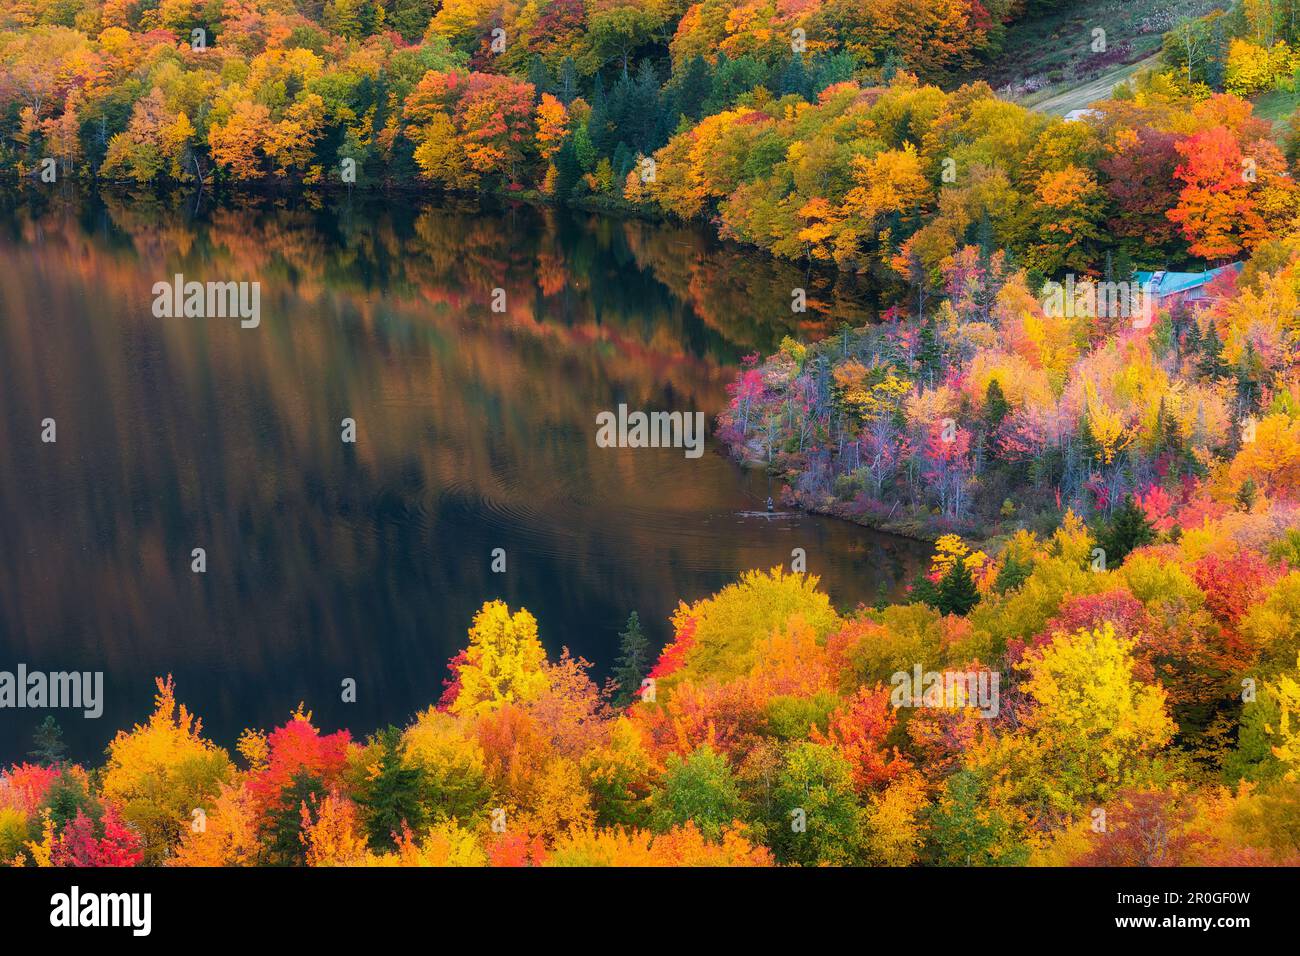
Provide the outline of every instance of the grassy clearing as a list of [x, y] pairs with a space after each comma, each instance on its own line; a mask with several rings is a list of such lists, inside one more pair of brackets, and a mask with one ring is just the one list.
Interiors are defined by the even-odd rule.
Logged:
[[1255, 100], [1255, 114], [1274, 123], [1275, 132], [1280, 131], [1285, 126], [1288, 119], [1300, 106], [1300, 87], [1293, 90], [1278, 89], [1262, 95]]
[[1043, 112], [1062, 116], [1075, 109], [1085, 108], [1093, 102], [1110, 97], [1115, 86], [1127, 80], [1140, 71], [1157, 65], [1158, 55], [1154, 54], [1133, 64], [1118, 66], [1104, 72], [1096, 78], [1073, 86], [1054, 87], [1020, 98], [1019, 103]]
[[[1201, 16], [1213, 9], [1227, 7], [1225, 0], [1097, 0], [1068, 9], [1054, 11], [1024, 20], [1008, 28], [1002, 54], [979, 75], [1011, 98], [1051, 113], [1064, 113], [1110, 94], [1111, 87], [1129, 77], [1159, 51], [1164, 33], [1186, 18]], [[1105, 52], [1092, 51], [1095, 28], [1105, 30]]]

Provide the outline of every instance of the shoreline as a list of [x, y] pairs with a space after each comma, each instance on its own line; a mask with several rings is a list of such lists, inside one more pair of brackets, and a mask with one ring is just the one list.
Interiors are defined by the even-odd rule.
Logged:
[[[1000, 528], [990, 534], [950, 527], [921, 526], [918, 522], [903, 520], [911, 514], [901, 515], [896, 519], [888, 515], [884, 518], [868, 513], [858, 513], [853, 510], [853, 503], [834, 500], [821, 504], [809, 501], [798, 495], [778, 502], [803, 513], [831, 518], [913, 542], [933, 545], [944, 534], [958, 534], [977, 550], [986, 550], [995, 541], [1004, 536], [1005, 530]], [[761, 461], [743, 460], [736, 457], [715, 431], [714, 437], [727, 451], [727, 457], [744, 472], [766, 470], [767, 466]], [[769, 472], [769, 476], [785, 482], [779, 474]]]

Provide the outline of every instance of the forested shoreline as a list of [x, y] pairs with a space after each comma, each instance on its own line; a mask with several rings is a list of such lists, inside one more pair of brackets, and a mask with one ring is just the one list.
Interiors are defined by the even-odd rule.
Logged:
[[[550, 0], [13, 0], [0, 13], [0, 168], [9, 186], [126, 185], [117, 215], [148, 218], [155, 189], [269, 192], [315, 202], [330, 189], [392, 187], [588, 206], [694, 222], [783, 261], [761, 281], [725, 253], [698, 275], [669, 242], [638, 252], [714, 329], [732, 331], [728, 296], [758, 300], [790, 333], [771, 356], [760, 328], [725, 337], [750, 347], [717, 428], [731, 454], [778, 477], [780, 501], [935, 540], [933, 559], [900, 601], [835, 608], [796, 546], [788, 566], [746, 571], [717, 593], [677, 605], [669, 642], [656, 654], [634, 612], [605, 686], [542, 620], [487, 593], [429, 706], [401, 723], [370, 730], [318, 727], [308, 702], [285, 701], [285, 723], [213, 741], [172, 679], [159, 675], [153, 710], [110, 738], [102, 763], [69, 760], [56, 722], [41, 725], [28, 757], [0, 771], [0, 860], [16, 866], [995, 866], [1300, 866], [1300, 338], [1300, 114], [1277, 107], [1297, 90], [1300, 3], [1248, 4], [1133, 26], [1164, 37], [1155, 65], [1068, 118], [1038, 112], [969, 77], [1000, 54], [1007, 27], [1071, 6], [1046, 0]], [[239, 267], [295, 270], [293, 229], [276, 222], [254, 243], [233, 215], [221, 230]], [[474, 260], [446, 245], [434, 215], [419, 220], [410, 284]], [[1061, 44], [1098, 69], [1121, 61], [1124, 29], [1070, 23]], [[841, 299], [826, 272], [868, 278], [887, 306], [878, 318]], [[493, 268], [476, 268], [465, 294], [430, 298], [463, 311], [500, 291]], [[572, 277], [543, 249], [548, 295]], [[179, 240], [164, 220], [146, 231], [155, 251]], [[651, 336], [652, 344], [671, 370], [681, 344]], [[535, 298], [514, 296], [512, 318], [529, 323]], [[598, 304], [577, 338], [608, 329]], [[399, 258], [396, 232], [377, 239]]]

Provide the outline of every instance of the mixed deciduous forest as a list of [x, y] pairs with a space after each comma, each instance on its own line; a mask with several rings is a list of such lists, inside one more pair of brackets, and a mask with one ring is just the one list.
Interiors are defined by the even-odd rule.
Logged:
[[[0, 773], [0, 858], [16, 865], [1298, 865], [1300, 854], [1300, 207], [1299, 2], [1243, 3], [1142, 28], [1163, 33], [1155, 65], [1070, 119], [1040, 113], [973, 76], [1005, 63], [1007, 31], [1082, 4], [997, 0], [538, 0], [12, 0], [0, 14], [0, 162], [12, 187], [43, 174], [135, 191], [171, 186], [302, 195], [347, 186], [493, 193], [694, 222], [806, 268], [867, 276], [887, 303], [880, 322], [842, 326], [745, 361], [717, 430], [735, 457], [779, 476], [784, 502], [936, 540], [933, 561], [902, 603], [837, 610], [808, 573], [755, 569], [716, 594], [678, 607], [671, 641], [657, 654], [632, 615], [611, 680], [598, 687], [587, 661], [543, 649], [545, 622], [496, 600], [483, 603], [440, 696], [408, 724], [365, 734], [317, 726], [303, 704], [280, 726], [214, 742], [168, 677], [139, 725], [117, 732], [98, 766], [69, 761], [54, 723], [42, 726], [29, 759]], [[996, 714], [943, 695], [898, 705], [896, 675], [925, 672], [1000, 675]], [[1097, 306], [1113, 283], [1222, 266], [1198, 298], [1158, 298], [1138, 315]], [[1059, 42], [1100, 67], [1117, 62], [1124, 31], [1099, 40], [1086, 22]], [[786, 323], [805, 289], [791, 287], [770, 303]], [[1068, 278], [1073, 298], [1056, 308], [1046, 290]]]
[[[232, 751], [208, 738], [170, 680], [160, 680], [153, 713], [111, 739], [102, 766], [66, 762], [55, 727], [42, 727], [31, 759], [0, 774], [0, 856], [16, 865], [555, 865], [1295, 865], [1300, 859], [1293, 826], [1300, 806], [1297, 712], [1300, 707], [1300, 536], [1289, 514], [1232, 511], [1206, 520], [1174, 542], [1138, 544], [1143, 534], [1128, 532], [1131, 551], [1103, 571], [1089, 566], [1096, 539], [1073, 515], [1048, 539], [1021, 531], [997, 558], [945, 538], [935, 556], [933, 601], [838, 613], [807, 575], [755, 570], [713, 596], [678, 608], [672, 641], [656, 659], [633, 615], [610, 683], [597, 688], [581, 658], [547, 659], [533, 615], [492, 600], [476, 615], [440, 700], [404, 727], [389, 727], [363, 738], [317, 727], [301, 705], [276, 729], [245, 731]], [[891, 676], [915, 665], [946, 671], [1001, 670], [1000, 703], [992, 720], [940, 693], [923, 706], [896, 707]]]

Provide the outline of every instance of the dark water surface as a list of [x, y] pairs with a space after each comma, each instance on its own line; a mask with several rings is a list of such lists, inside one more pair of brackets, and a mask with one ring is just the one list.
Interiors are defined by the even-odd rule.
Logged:
[[[175, 674], [179, 695], [227, 747], [244, 727], [277, 726], [303, 700], [322, 726], [363, 732], [407, 718], [439, 697], [447, 659], [463, 647], [473, 611], [495, 596], [535, 613], [548, 650], [567, 646], [606, 674], [627, 612], [637, 609], [656, 643], [667, 639], [672, 608], [721, 588], [743, 570], [786, 562], [798, 546], [841, 608], [897, 591], [926, 548], [827, 518], [762, 515], [768, 478], [742, 471], [710, 446], [697, 461], [674, 449], [601, 449], [595, 443], [595, 414], [618, 407], [705, 411], [711, 424], [742, 355], [774, 349], [784, 335], [815, 336], [856, 309], [835, 287], [812, 285], [809, 317], [789, 314], [790, 289], [810, 281], [796, 270], [716, 244], [696, 230], [534, 211], [349, 204], [328, 211], [298, 207], [190, 208], [153, 200], [113, 198], [9, 208], [0, 217], [0, 669], [104, 671], [104, 717], [55, 712], [77, 757], [94, 757], [118, 729], [148, 716], [154, 675]], [[154, 318], [152, 285], [178, 272], [188, 280], [261, 282], [261, 326], [242, 330], [237, 319]], [[0, 761], [21, 759], [44, 712], [0, 709]], [[342, 418], [357, 420], [357, 444], [340, 441]], [[358, 702], [340, 701], [342, 679], [356, 678]], [[56, 419], [57, 443], [40, 442], [42, 419]], [[207, 573], [190, 571], [194, 547], [206, 548]], [[506, 550], [507, 573], [491, 572], [491, 549]], [[493, 288], [506, 289], [506, 313], [491, 312]]]

